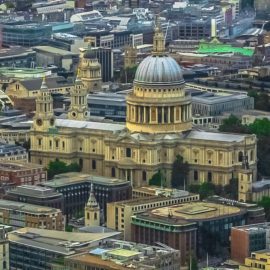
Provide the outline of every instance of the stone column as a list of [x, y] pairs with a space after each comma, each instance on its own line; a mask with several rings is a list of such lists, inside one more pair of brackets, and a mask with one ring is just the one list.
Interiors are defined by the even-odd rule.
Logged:
[[168, 110], [168, 123], [171, 123], [170, 114], [171, 107], [169, 105]]
[[162, 107], [162, 123], [164, 123], [164, 107]]
[[143, 122], [146, 123], [146, 107], [144, 105], [143, 109], [143, 113], [144, 119], [143, 117]]

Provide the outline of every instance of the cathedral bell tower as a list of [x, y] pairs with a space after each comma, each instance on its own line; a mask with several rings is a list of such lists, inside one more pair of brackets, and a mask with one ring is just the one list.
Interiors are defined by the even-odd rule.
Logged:
[[246, 153], [245, 153], [243, 158], [242, 167], [238, 174], [238, 201], [244, 202], [248, 202], [252, 201], [252, 191], [253, 175], [253, 171], [249, 168], [248, 157]]
[[91, 186], [90, 195], [88, 201], [85, 207], [85, 226], [99, 226], [100, 224], [100, 208], [96, 200], [93, 189], [93, 185], [91, 182]]
[[53, 108], [53, 99], [50, 93], [46, 84], [46, 80], [44, 76], [39, 93], [36, 99], [36, 110], [35, 115], [33, 118], [33, 129], [39, 131], [48, 131], [49, 128], [51, 128], [55, 127], [55, 118]]
[[101, 66], [97, 59], [96, 52], [92, 49], [90, 43], [86, 51], [80, 55], [80, 61], [79, 65], [80, 77], [82, 81], [82, 82], [85, 86], [88, 93], [92, 92], [101, 91], [102, 89], [102, 83]]
[[70, 107], [68, 111], [68, 119], [73, 120], [89, 120], [90, 114], [90, 113], [88, 109], [87, 96], [87, 90], [86, 88], [80, 79], [78, 74], [76, 78], [74, 87], [72, 90], [70, 94], [71, 100]]

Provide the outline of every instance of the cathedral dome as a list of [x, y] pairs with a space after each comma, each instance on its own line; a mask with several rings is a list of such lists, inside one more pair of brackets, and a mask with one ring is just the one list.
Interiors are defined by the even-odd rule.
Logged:
[[153, 56], [149, 56], [142, 61], [138, 67], [135, 76], [134, 82], [137, 83], [166, 84], [180, 84], [184, 83], [182, 71], [178, 64], [173, 58], [166, 55], [159, 56], [155, 55], [151, 55]]

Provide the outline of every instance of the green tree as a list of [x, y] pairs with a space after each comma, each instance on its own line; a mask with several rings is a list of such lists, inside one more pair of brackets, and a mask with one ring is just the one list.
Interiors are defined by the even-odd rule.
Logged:
[[193, 256], [192, 255], [191, 262], [189, 262], [189, 270], [198, 270], [199, 268], [198, 269], [198, 264], [197, 259]]
[[232, 114], [229, 116], [230, 117], [223, 120], [223, 121], [221, 126], [220, 124], [219, 131], [224, 132], [241, 133], [249, 133], [249, 129], [245, 126], [241, 124], [241, 120], [237, 117], [234, 115]]
[[258, 110], [269, 111], [270, 111], [270, 98], [268, 94], [263, 91], [258, 91], [252, 90], [248, 92], [248, 94], [249, 96], [254, 98], [254, 108]]
[[159, 186], [164, 185], [164, 181], [163, 176], [160, 170], [156, 173], [155, 173], [149, 181], [149, 185]]
[[184, 182], [188, 179], [187, 178], [189, 171], [189, 164], [186, 162], [184, 162], [183, 157], [177, 154], [176, 159], [173, 164], [172, 171], [171, 182], [171, 186], [174, 188], [182, 188], [184, 187], [186, 183]]
[[129, 67], [125, 69], [121, 69], [120, 74], [120, 82], [123, 83], [132, 83], [134, 79], [136, 71], [138, 66], [133, 66], [135, 67]]
[[269, 119], [265, 118], [261, 119], [257, 119], [251, 124], [248, 127], [251, 133], [256, 134], [258, 136], [269, 136], [270, 134], [270, 123]]
[[73, 232], [73, 226], [69, 225], [66, 225], [65, 227], [65, 231], [68, 232]]
[[207, 182], [205, 182], [201, 184], [199, 189], [200, 199], [202, 200], [207, 198], [207, 197], [215, 195], [215, 185], [211, 183]]
[[80, 166], [76, 163], [72, 163], [68, 165], [64, 162], [57, 159], [55, 161], [51, 161], [48, 165], [48, 178], [51, 179], [53, 178], [53, 176], [58, 174], [70, 172], [78, 172], [81, 170]]
[[258, 202], [258, 205], [264, 208], [266, 216], [266, 220], [269, 221], [270, 221], [270, 197], [264, 197], [261, 199], [262, 200]]
[[238, 179], [234, 178], [233, 177], [230, 181], [230, 183], [228, 185], [224, 186], [224, 196], [231, 199], [236, 200], [238, 199]]

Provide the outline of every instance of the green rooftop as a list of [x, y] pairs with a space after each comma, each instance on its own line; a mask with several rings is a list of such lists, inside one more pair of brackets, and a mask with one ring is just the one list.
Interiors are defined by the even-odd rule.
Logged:
[[16, 78], [26, 79], [27, 78], [42, 78], [42, 77], [51, 75], [51, 71], [41, 68], [19, 68], [1, 67], [0, 70], [0, 74], [7, 77]]
[[254, 52], [254, 49], [250, 48], [235, 47], [230, 44], [225, 44], [221, 42], [216, 38], [213, 39], [213, 40], [209, 42], [205, 41], [204, 40], [200, 42], [199, 47], [199, 48], [197, 51], [197, 53], [203, 54], [207, 54], [226, 53], [233, 53], [240, 54], [244, 56], [249, 56], [249, 57], [253, 56]]

